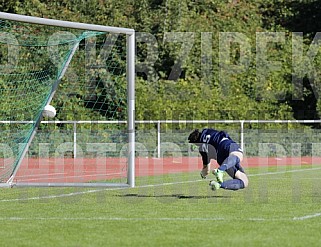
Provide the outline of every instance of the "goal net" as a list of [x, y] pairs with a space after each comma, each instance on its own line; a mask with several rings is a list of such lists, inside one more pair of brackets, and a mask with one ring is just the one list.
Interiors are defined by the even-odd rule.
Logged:
[[[130, 29], [78, 23], [31, 17], [0, 12], [0, 165], [0, 180], [2, 186], [134, 186], [134, 155], [135, 151], [134, 140], [134, 30]], [[57, 113], [55, 117], [50, 119], [43, 116], [44, 107], [49, 104], [54, 106]]]

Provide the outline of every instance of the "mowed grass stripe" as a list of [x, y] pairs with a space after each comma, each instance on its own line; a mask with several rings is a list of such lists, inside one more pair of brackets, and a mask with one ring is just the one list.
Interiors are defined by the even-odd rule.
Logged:
[[[80, 191], [76, 192], [66, 193], [55, 195], [51, 195], [32, 197], [22, 198], [8, 199], [4, 199], [0, 200], [0, 202], [8, 202], [23, 201], [34, 200], [51, 199], [55, 199], [59, 198], [76, 196], [93, 193], [99, 193], [104, 191], [108, 191], [127, 190], [132, 188], [120, 187], [122, 188], [106, 188], [91, 190]], [[321, 170], [321, 167], [314, 167], [312, 168], [304, 169], [287, 170], [271, 172], [260, 173], [252, 174], [248, 174], [249, 177], [265, 176], [272, 175], [278, 175], [288, 173], [305, 172], [309, 172], [319, 170]], [[169, 186], [183, 184], [202, 182], [204, 182], [204, 179], [199, 179], [195, 180], [192, 180], [176, 182], [171, 182], [156, 184], [144, 185], [136, 186], [132, 189], [147, 188], [157, 187], [164, 186]]]
[[[264, 168], [260, 167], [247, 169], [250, 179], [250, 187], [236, 192], [223, 190], [214, 192], [209, 189], [208, 180], [202, 180], [197, 172], [189, 173], [169, 174], [153, 177], [137, 177], [137, 188], [98, 188], [27, 188], [3, 189], [1, 199], [6, 203], [0, 203], [1, 211], [0, 221], [3, 229], [0, 233], [2, 246], [46, 246], [50, 247], [65, 246], [128, 246], [132, 247], [149, 246], [182, 246], [186, 247], [219, 245], [226, 246], [320, 246], [321, 242], [319, 238], [320, 222], [319, 216], [321, 197], [321, 174], [321, 167], [312, 166], [272, 167]], [[215, 229], [219, 229], [219, 239], [217, 233]]]

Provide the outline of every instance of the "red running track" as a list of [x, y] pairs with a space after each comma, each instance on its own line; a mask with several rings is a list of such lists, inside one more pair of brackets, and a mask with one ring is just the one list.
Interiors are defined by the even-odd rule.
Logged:
[[[15, 178], [16, 182], [58, 182], [62, 183], [73, 182], [85, 182], [99, 180], [126, 178], [127, 168], [126, 159], [122, 158], [79, 158], [75, 159], [71, 158], [43, 158], [39, 159], [29, 158], [24, 160]], [[136, 158], [135, 165], [136, 163], [135, 176], [152, 176], [173, 173], [192, 172], [196, 172], [200, 171], [202, 167], [202, 163], [199, 157], [168, 157], [160, 159], [152, 158]], [[243, 160], [242, 165], [245, 169], [248, 167], [257, 167], [293, 165], [301, 165], [302, 166], [314, 164], [321, 164], [321, 157], [289, 157], [279, 158], [271, 157], [267, 158], [257, 157], [248, 157]], [[212, 167], [216, 166], [214, 161]]]

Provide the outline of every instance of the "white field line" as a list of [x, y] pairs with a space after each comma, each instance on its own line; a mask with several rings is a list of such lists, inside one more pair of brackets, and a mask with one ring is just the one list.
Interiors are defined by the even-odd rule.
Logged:
[[250, 177], [255, 176], [275, 175], [289, 173], [303, 172], [308, 171], [321, 170], [321, 167], [313, 167], [315, 168], [301, 169], [291, 170], [287, 171], [271, 172], [262, 173], [254, 174], [250, 175], [252, 174], [247, 175]]
[[[126, 187], [123, 187], [119, 188], [106, 188], [90, 190], [74, 192], [63, 194], [54, 195], [42, 196], [24, 198], [8, 199], [4, 199], [0, 200], [0, 202], [7, 202], [24, 201], [35, 200], [50, 199], [68, 197], [80, 195], [84, 194], [95, 193], [105, 191], [112, 191], [117, 190], [132, 189], [127, 187]], [[280, 174], [297, 172], [310, 171], [317, 170], [321, 170], [321, 167], [316, 167], [317, 168], [291, 170], [289, 171], [272, 172], [253, 174], [249, 174], [248, 177], [258, 176], [273, 175]], [[144, 185], [140, 186], [136, 186], [134, 189], [165, 186], [172, 185], [183, 184], [190, 183], [201, 182], [205, 181], [202, 179], [198, 179], [200, 180], [195, 180], [176, 182], [158, 184]]]
[[[58, 220], [59, 221], [193, 221], [214, 221], [212, 222], [219, 221], [235, 221], [235, 218], [225, 218], [221, 217], [209, 218], [193, 218], [189, 217], [183, 218], [176, 217], [170, 218], [171, 217], [150, 218], [146, 217], [136, 218], [114, 217], [61, 217], [63, 218], [55, 217], [47, 217], [49, 218], [43, 217], [0, 217], [0, 221], [28, 221], [28, 220], [32, 221], [36, 220], [41, 221], [47, 221], [49, 220], [54, 221]], [[259, 218], [250, 218], [246, 219], [241, 219], [243, 222], [244, 220], [251, 221], [265, 222], [268, 221], [289, 221], [289, 218], [265, 218], [267, 219]]]
[[[6, 199], [0, 200], [0, 202], [6, 202], [23, 201], [36, 200], [47, 199], [51, 199], [67, 197], [81, 195], [85, 194], [94, 193], [105, 191], [111, 191], [118, 190], [131, 189], [127, 187], [121, 187], [119, 188], [108, 188], [89, 190], [85, 191], [73, 192], [65, 194], [54, 195], [42, 196], [36, 197], [22, 198], [10, 199]], [[171, 183], [167, 183], [150, 185], [137, 186], [134, 188], [141, 188], [158, 187], [163, 186], [180, 184], [191, 183], [202, 181], [205, 181], [203, 180], [193, 180], [191, 181], [187, 181]]]
[[[192, 221], [190, 222], [197, 221], [231, 221], [235, 222], [237, 220], [234, 218], [215, 217], [207, 218], [202, 218], [198, 217], [194, 218], [188, 217], [184, 218], [178, 217], [161, 217], [157, 218], [155, 217], [151, 218], [147, 217], [134, 218], [116, 217], [61, 217], [63, 218], [55, 217], [0, 217], [0, 221], [33, 221], [37, 220], [40, 221]], [[303, 217], [287, 218], [245, 218], [239, 220], [246, 221], [266, 222], [277, 221], [281, 221], [302, 220], [312, 218], [311, 216], [307, 216]], [[321, 214], [317, 214], [312, 217], [320, 216]]]
[[321, 215], [321, 213], [314, 213], [316, 214], [307, 215], [299, 217], [294, 217], [293, 220], [305, 220], [313, 218], [320, 217]]
[[113, 217], [78, 217], [80, 218], [72, 217], [64, 217], [60, 218], [56, 217], [34, 217], [30, 218], [26, 217], [0, 217], [0, 221], [13, 221], [34, 220], [46, 220], [44, 221], [51, 220], [60, 220], [73, 221], [71, 220], [80, 221], [132, 221], [209, 221], [226, 220], [223, 218], [218, 217], [214, 218], [189, 218], [191, 217], [183, 218], [170, 218], [166, 217], [154, 218], [135, 218]]

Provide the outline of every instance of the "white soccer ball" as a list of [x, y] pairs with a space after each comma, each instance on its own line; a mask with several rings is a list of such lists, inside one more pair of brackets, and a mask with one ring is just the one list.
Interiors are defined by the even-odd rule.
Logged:
[[43, 117], [54, 118], [56, 115], [56, 111], [55, 107], [54, 107], [51, 105], [46, 105], [44, 108], [43, 112], [42, 113]]

